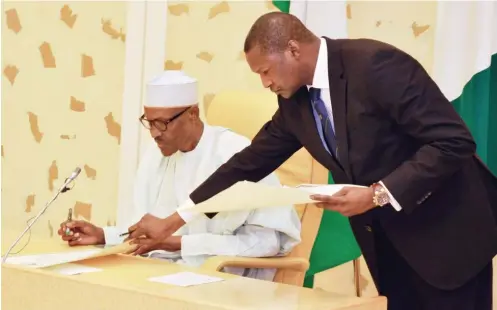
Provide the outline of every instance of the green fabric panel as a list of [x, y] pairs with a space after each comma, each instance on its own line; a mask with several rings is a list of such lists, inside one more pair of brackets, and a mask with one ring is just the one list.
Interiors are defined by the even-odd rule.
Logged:
[[304, 279], [303, 287], [309, 288], [313, 288], [314, 286], [314, 275], [308, 275], [310, 276], [306, 276]]
[[290, 5], [290, 0], [272, 0], [273, 4], [282, 12], [287, 13], [289, 13]]
[[[361, 255], [361, 251], [356, 240], [351, 228], [348, 218], [343, 216], [337, 212], [324, 210], [322, 220], [320, 226], [310, 257], [310, 267], [305, 276], [310, 276], [320, 272], [337, 266], [355, 259]], [[328, 184], [334, 184], [331, 174], [329, 174]]]
[[490, 67], [474, 75], [470, 81], [466, 84], [460, 97], [453, 101], [454, 107], [464, 120], [471, 132], [477, 144], [477, 152], [480, 157], [488, 166], [493, 173], [497, 176], [497, 53], [492, 56]]

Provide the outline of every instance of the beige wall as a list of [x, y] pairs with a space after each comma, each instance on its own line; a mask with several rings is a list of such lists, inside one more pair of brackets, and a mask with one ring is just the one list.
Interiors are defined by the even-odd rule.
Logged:
[[276, 10], [270, 1], [219, 2], [207, 1], [193, 2], [183, 1], [181, 2], [171, 2], [168, 6], [168, 17], [165, 68], [170, 69], [182, 69], [189, 74], [199, 79], [200, 99], [206, 106], [218, 92], [229, 89], [252, 90], [263, 90], [259, 77], [250, 71], [243, 54], [243, 44], [245, 35], [256, 18], [265, 13]]
[[100, 225], [114, 223], [117, 194], [117, 182], [121, 110], [124, 75], [126, 2], [24, 2], [4, 2], [2, 37], [2, 208], [2, 230], [11, 229], [19, 232], [26, 226], [26, 221], [39, 211], [76, 166], [83, 168], [73, 191], [61, 196], [33, 228], [33, 232], [48, 236], [56, 235], [59, 223], [67, 217], [68, 208], [74, 208], [76, 217], [90, 220]]

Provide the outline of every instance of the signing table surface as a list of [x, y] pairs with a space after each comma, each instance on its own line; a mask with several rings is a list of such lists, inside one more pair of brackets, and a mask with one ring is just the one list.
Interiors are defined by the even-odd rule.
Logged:
[[[357, 298], [316, 290], [240, 277], [224, 273], [207, 271], [154, 259], [149, 259], [124, 255], [112, 255], [79, 262], [76, 264], [103, 269], [102, 271], [69, 276], [56, 273], [53, 267], [38, 269], [9, 265], [2, 265], [2, 309], [18, 310], [72, 309], [70, 310], [139, 309], [155, 310], [160, 309], [280, 309], [291, 310], [296, 309], [363, 310], [386, 310], [386, 301], [384, 297], [366, 298]], [[188, 271], [223, 278], [225, 281], [186, 287], [181, 287], [148, 281], [147, 278], [177, 273], [183, 271]], [[39, 239], [32, 236], [29, 245], [18, 255], [72, 251], [76, 250], [80, 251], [83, 247], [71, 248], [55, 237], [51, 239]], [[5, 253], [12, 239], [3, 237], [2, 254]], [[21, 246], [26, 242], [22, 240]]]

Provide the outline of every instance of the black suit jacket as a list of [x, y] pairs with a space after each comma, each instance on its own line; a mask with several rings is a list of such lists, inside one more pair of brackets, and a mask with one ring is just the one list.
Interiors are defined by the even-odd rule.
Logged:
[[495, 216], [497, 207], [497, 180], [475, 155], [476, 146], [469, 131], [450, 103], [418, 62], [407, 54], [387, 44], [367, 39], [332, 40], [327, 38], [330, 90], [340, 162], [336, 161], [324, 148], [317, 131], [308, 97], [307, 87], [303, 87], [289, 99], [278, 98], [279, 107], [272, 119], [263, 126], [249, 147], [232, 157], [190, 195], [194, 203], [200, 203], [241, 180], [259, 181], [277, 168], [296, 151], [304, 146], [314, 158], [331, 171], [335, 182], [368, 185], [381, 180], [402, 207], [402, 211], [396, 211], [390, 206], [374, 209], [364, 214], [350, 218], [351, 225], [376, 282], [377, 278], [373, 235], [367, 227], [377, 221], [391, 242], [412, 268], [431, 285], [444, 289], [452, 289], [461, 286], [488, 264], [497, 252], [497, 232]]

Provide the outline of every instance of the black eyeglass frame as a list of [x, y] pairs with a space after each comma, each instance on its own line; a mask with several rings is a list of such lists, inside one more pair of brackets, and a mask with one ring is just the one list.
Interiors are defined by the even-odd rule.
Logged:
[[167, 130], [168, 124], [169, 124], [173, 121], [178, 118], [191, 108], [192, 107], [188, 107], [177, 114], [175, 115], [171, 118], [165, 121], [157, 119], [153, 120], [148, 120], [145, 118], [145, 114], [142, 115], [139, 119], [139, 120], [144, 127], [149, 130], [153, 127], [162, 132], [168, 131]]

